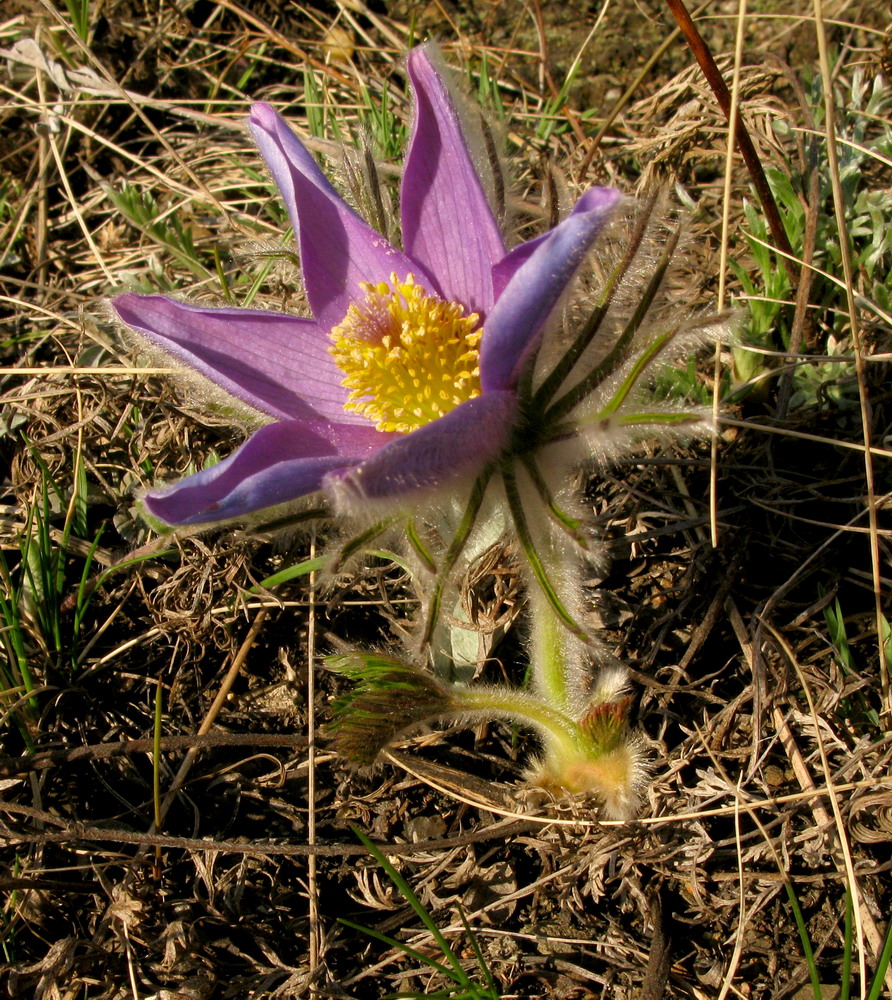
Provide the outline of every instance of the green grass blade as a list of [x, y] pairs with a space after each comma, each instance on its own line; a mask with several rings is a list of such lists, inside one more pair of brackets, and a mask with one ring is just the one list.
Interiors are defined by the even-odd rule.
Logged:
[[892, 919], [890, 919], [887, 928], [885, 940], [869, 990], [867, 1000], [879, 1000], [881, 995], [887, 971], [892, 960]]
[[845, 902], [844, 933], [844, 949], [839, 1000], [849, 1000], [851, 988], [853, 944], [853, 905], [851, 889], [847, 887]]
[[414, 948], [387, 935], [345, 918], [337, 917], [338, 922], [343, 925], [366, 934], [426, 965], [448, 978], [455, 980], [455, 973], [450, 969]]
[[90, 573], [98, 546], [105, 526], [101, 525], [97, 532], [85, 559], [77, 589], [72, 629], [72, 665], [77, 666], [77, 647], [84, 616], [95, 588], [90, 589]]
[[250, 588], [249, 593], [259, 593], [262, 589], [270, 590], [284, 583], [320, 570], [324, 567], [328, 557], [320, 556], [308, 559], [279, 571], [263, 579], [256, 585]]
[[432, 935], [446, 958], [455, 970], [454, 974], [449, 973], [450, 977], [464, 987], [469, 988], [472, 984], [452, 949], [433, 919], [415, 895], [409, 884], [367, 836], [356, 826], [351, 824], [351, 828], [357, 837], [378, 862], [405, 898], [424, 925]]
[[487, 963], [483, 955], [476, 937], [471, 928], [467, 920], [463, 907], [458, 903], [458, 910], [461, 921], [475, 955], [478, 965], [486, 980], [489, 990], [493, 995], [497, 997], [496, 985]]
[[805, 921], [791, 882], [785, 879], [784, 886], [791, 906], [803, 949], [815, 1000], [824, 1000], [814, 954]]

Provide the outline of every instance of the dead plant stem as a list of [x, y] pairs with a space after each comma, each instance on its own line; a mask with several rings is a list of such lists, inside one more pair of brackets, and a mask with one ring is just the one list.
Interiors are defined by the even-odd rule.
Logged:
[[[729, 131], [726, 149], [722, 202], [722, 216], [718, 289], [716, 311], [720, 313], [725, 309], [726, 278], [728, 265], [734, 153], [737, 142], [737, 126], [740, 119], [739, 108], [740, 82], [747, 9], [746, 0], [739, 0], [729, 117]], [[718, 547], [718, 438], [715, 434], [710, 441], [710, 464], [709, 497], [711, 545]], [[713, 424], [717, 427], [720, 409], [722, 345], [717, 342], [714, 353], [712, 409]]]
[[[316, 573], [311, 573], [309, 579], [308, 598], [307, 655], [307, 777], [308, 817], [307, 834], [308, 846], [316, 846], [316, 776], [315, 769], [316, 757], [315, 734], [315, 651], [316, 629]], [[315, 980], [320, 956], [320, 927], [319, 923], [317, 861], [316, 854], [311, 852], [307, 860], [308, 869], [309, 965], [310, 981]], [[310, 560], [316, 557], [316, 536], [313, 528], [310, 540]]]
[[892, 693], [885, 645], [883, 605], [881, 587], [881, 560], [878, 531], [878, 517], [874, 470], [870, 448], [872, 439], [871, 407], [868, 399], [858, 311], [855, 299], [854, 278], [844, 200], [840, 177], [835, 124], [835, 102], [827, 42], [823, 21], [823, 0], [814, 0], [815, 24], [824, 94], [826, 142], [839, 243], [858, 383], [862, 431], [865, 448], [864, 462], [870, 541], [871, 563], [873, 576], [877, 642], [879, 657], [882, 706], [882, 714], [887, 725], [892, 723]]
[[[247, 634], [234, 658], [226, 674], [214, 700], [197, 731], [196, 736], [204, 736], [209, 733], [228, 698], [235, 680], [243, 666], [268, 614], [267, 608], [260, 608]], [[194, 746], [189, 748], [160, 807], [160, 817], [163, 821], [182, 787], [196, 758], [200, 752], [200, 747]], [[157, 832], [157, 827], [154, 822], [150, 829], [151, 834]]]
[[[793, 266], [794, 255], [783, 225], [778, 208], [768, 182], [760, 159], [742, 117], [738, 112], [735, 117], [735, 129], [738, 145], [751, 177], [777, 247], [781, 252], [791, 283], [795, 287], [798, 282], [798, 269]], [[666, 0], [667, 5], [678, 23], [705, 77], [730, 125], [732, 109], [730, 92], [708, 46], [696, 27], [683, 0]]]

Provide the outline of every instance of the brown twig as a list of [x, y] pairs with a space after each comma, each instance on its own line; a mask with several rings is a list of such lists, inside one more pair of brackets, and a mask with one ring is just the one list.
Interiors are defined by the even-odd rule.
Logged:
[[[791, 258], [795, 259], [795, 254], [785, 232], [777, 205], [770, 188], [760, 159], [739, 110], [735, 120], [736, 141], [750, 174], [771, 232], [781, 256], [791, 282], [795, 289], [799, 279], [799, 274]], [[731, 119], [731, 94], [722, 74], [707, 44], [697, 29], [683, 0], [665, 0], [679, 26], [722, 110], [729, 123]]]
[[[284, 844], [276, 842], [249, 840], [213, 840], [209, 838], [187, 838], [67, 822], [58, 832], [4, 832], [3, 838], [8, 845], [59, 843], [73, 844], [98, 843], [129, 844], [140, 845], [141, 854], [154, 847], [192, 851], [209, 851], [260, 856], [327, 856], [331, 857], [368, 856], [368, 850], [361, 844]], [[449, 850], [475, 843], [500, 842], [513, 835], [536, 829], [536, 821], [532, 819], [498, 823], [455, 836], [419, 842], [379, 842], [375, 845], [386, 855], [410, 855], [436, 850]], [[53, 820], [57, 827], [63, 825], [58, 818], [47, 812], [39, 815]], [[6, 806], [17, 812], [26, 813], [21, 807]], [[37, 810], [27, 810], [35, 819]]]
[[[147, 738], [87, 745], [71, 748], [43, 751], [19, 757], [0, 757], [0, 776], [10, 776], [45, 770], [55, 765], [69, 764], [84, 760], [92, 761], [153, 752], [154, 740]], [[191, 735], [164, 737], [159, 744], [162, 752], [244, 746], [253, 748], [262, 747], [281, 747], [302, 750], [306, 745], [306, 739], [302, 734], [210, 733], [205, 735]]]
[[[212, 704], [198, 729], [197, 736], [202, 737], [209, 733], [228, 698], [235, 680], [243, 666], [268, 614], [267, 609], [262, 608], [257, 614], [227, 672]], [[198, 745], [193, 745], [188, 750], [160, 807], [160, 819], [162, 823], [181, 789], [190, 770], [200, 751]], [[160, 824], [153, 823], [150, 832], [154, 834]]]

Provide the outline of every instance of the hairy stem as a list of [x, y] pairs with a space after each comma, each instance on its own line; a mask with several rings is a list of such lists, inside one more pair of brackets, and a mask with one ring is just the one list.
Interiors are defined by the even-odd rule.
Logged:
[[550, 603], [542, 594], [532, 587], [529, 594], [530, 644], [530, 663], [534, 690], [550, 704], [565, 712], [569, 710], [572, 694], [568, 666], [568, 640], [572, 640], [564, 624], [559, 620]]
[[566, 628], [583, 642], [589, 642], [588, 635], [575, 620], [563, 603], [554, 586], [547, 570], [534, 543], [522, 502], [514, 469], [509, 461], [502, 467], [502, 474], [506, 496], [517, 534], [518, 541], [534, 576], [542, 592], [556, 615]]
[[548, 758], [563, 760], [576, 760], [584, 750], [585, 741], [579, 726], [569, 717], [539, 697], [528, 692], [496, 687], [474, 686], [470, 687], [456, 687], [450, 692], [456, 713], [467, 713], [491, 719], [511, 719], [534, 730], [543, 740]]

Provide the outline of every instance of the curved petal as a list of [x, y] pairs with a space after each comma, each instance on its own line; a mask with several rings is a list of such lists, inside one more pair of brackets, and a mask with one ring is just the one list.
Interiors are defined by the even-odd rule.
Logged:
[[401, 280], [413, 272], [421, 284], [432, 284], [426, 272], [374, 230], [344, 201], [327, 180], [311, 155], [277, 112], [269, 104], [259, 103], [252, 106], [249, 128], [286, 204], [299, 246], [303, 276], [310, 305], [319, 324], [329, 329], [343, 318], [349, 305], [360, 295], [359, 282], [388, 281], [394, 271]]
[[595, 187], [583, 194], [568, 217], [543, 237], [538, 238], [532, 253], [526, 255], [521, 246], [517, 251], [520, 262], [486, 321], [482, 338], [480, 360], [481, 382], [484, 392], [514, 387], [525, 362], [538, 347], [546, 324], [592, 244], [622, 196], [616, 189]]
[[110, 304], [120, 319], [149, 340], [255, 409], [279, 418], [329, 418], [351, 423], [368, 423], [363, 417], [343, 410], [349, 392], [341, 385], [343, 375], [329, 352], [330, 338], [314, 321], [267, 311], [232, 308], [206, 308], [173, 300], [161, 295], [140, 295], [129, 293], [116, 297]]
[[401, 195], [403, 244], [407, 253], [426, 267], [437, 283], [435, 291], [448, 301], [460, 302], [470, 311], [487, 313], [494, 300], [491, 275], [492, 267], [505, 253], [503, 240], [472, 159], [455, 105], [443, 80], [430, 59], [429, 48], [415, 48], [409, 53], [407, 66], [415, 97], [415, 111], [412, 133], [405, 162]]
[[351, 510], [363, 502], [380, 500], [412, 502], [412, 493], [438, 486], [460, 476], [474, 476], [508, 447], [516, 416], [517, 397], [512, 391], [491, 393], [466, 401], [439, 419], [394, 440], [368, 459], [349, 469], [330, 473], [324, 479], [323, 488], [333, 496], [337, 510]]
[[540, 236], [526, 241], [514, 247], [499, 261], [492, 268], [492, 279], [494, 294], [496, 300], [501, 296], [513, 276], [519, 268], [532, 254], [538, 245], [548, 238], [551, 232], [546, 232]]
[[300, 421], [284, 421], [263, 426], [228, 458], [213, 466], [159, 491], [148, 491], [143, 500], [150, 514], [170, 525], [204, 524], [235, 518], [318, 491], [325, 473], [351, 466], [389, 439], [370, 428], [308, 424]]

